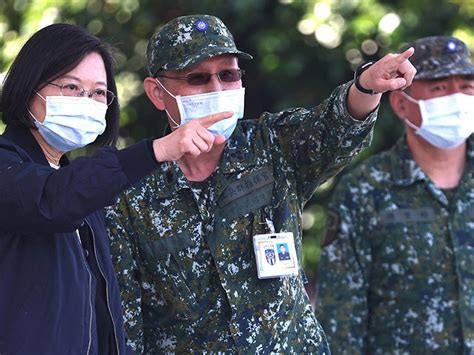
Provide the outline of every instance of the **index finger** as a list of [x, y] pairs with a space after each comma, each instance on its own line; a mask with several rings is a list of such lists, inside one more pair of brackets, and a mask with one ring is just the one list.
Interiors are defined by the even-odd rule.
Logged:
[[413, 55], [415, 50], [413, 49], [415, 48], [411, 47], [399, 54], [395, 57], [395, 60], [400, 64], [402, 63], [408, 59]]
[[223, 111], [225, 112], [221, 112], [200, 118], [197, 119], [200, 125], [204, 127], [204, 128], [208, 128], [213, 125], [213, 124], [222, 120], [228, 118], [232, 117], [234, 113], [231, 111]]

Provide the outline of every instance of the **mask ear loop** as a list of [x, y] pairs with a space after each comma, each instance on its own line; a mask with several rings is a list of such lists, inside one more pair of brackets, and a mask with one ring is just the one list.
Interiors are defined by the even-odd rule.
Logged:
[[28, 112], [33, 119], [39, 124], [41, 124], [41, 123], [33, 114], [30, 110], [31, 109], [27, 109]]
[[44, 97], [40, 94], [38, 93], [40, 92], [35, 91], [36, 94], [42, 99], [46, 102], [47, 101], [45, 97]]
[[[406, 93], [404, 91], [400, 91], [403, 96], [409, 101], [415, 104], [419, 105], [419, 100], [417, 100], [410, 96]], [[405, 117], [404, 121], [408, 126], [415, 130], [415, 133], [417, 133], [420, 127], [415, 126], [415, 125], [406, 118]]]
[[418, 105], [419, 104], [419, 100], [417, 100], [410, 96], [406, 93], [404, 91], [400, 91], [403, 96], [408, 100], [413, 103]]
[[[180, 126], [172, 117], [166, 108], [164, 110], [169, 118], [175, 126], [171, 128], [175, 129], [179, 127]], [[172, 97], [176, 100], [176, 96], [174, 95], [168, 90], [165, 87], [156, 77], [155, 79], [160, 86]]]
[[407, 125], [415, 130], [415, 133], [417, 133], [420, 127], [415, 126], [414, 124], [407, 119], [405, 117], [405, 120], [404, 120]]
[[[42, 124], [43, 123], [39, 121], [33, 114], [30, 110], [29, 107], [27, 110], [28, 112], [31, 116], [38, 124]], [[46, 102], [47, 102], [46, 98], [42, 96], [42, 95], [38, 93], [40, 92], [35, 91], [35, 94], [39, 96], [40, 98]]]

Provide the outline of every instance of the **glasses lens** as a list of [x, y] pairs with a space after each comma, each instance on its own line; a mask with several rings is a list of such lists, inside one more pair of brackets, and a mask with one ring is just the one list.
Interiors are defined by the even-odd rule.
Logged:
[[239, 69], [227, 69], [217, 73], [212, 74], [210, 73], [192, 73], [187, 75], [186, 78], [188, 84], [197, 86], [198, 85], [204, 85], [209, 82], [212, 75], [217, 75], [219, 79], [223, 82], [235, 82], [240, 80], [242, 76], [243, 71]]
[[74, 96], [83, 97], [85, 96], [99, 102], [109, 105], [112, 103], [115, 98], [115, 94], [107, 89], [102, 88], [98, 88], [91, 91], [84, 90], [81, 86], [73, 83], [68, 83], [61, 85], [56, 84], [52, 83], [48, 83], [50, 84], [59, 87], [61, 94], [65, 96]]
[[107, 103], [107, 90], [98, 88], [93, 91], [91, 97], [94, 100], [103, 103]]
[[224, 70], [218, 73], [218, 76], [221, 81], [226, 82], [235, 82], [240, 80], [242, 75], [242, 74], [241, 70], [237, 69], [227, 69], [229, 70]]
[[212, 74], [206, 73], [192, 73], [186, 76], [186, 77], [188, 84], [193, 85], [203, 85], [208, 83], [210, 79], [211, 75]]
[[65, 96], [79, 96], [83, 94], [84, 90], [79, 86], [73, 83], [68, 83], [70, 84], [63, 84], [62, 86], [58, 86], [60, 87], [61, 94]]
[[93, 91], [91, 97], [93, 99], [96, 101], [109, 105], [112, 103], [115, 97], [115, 94], [109, 90], [98, 88]]

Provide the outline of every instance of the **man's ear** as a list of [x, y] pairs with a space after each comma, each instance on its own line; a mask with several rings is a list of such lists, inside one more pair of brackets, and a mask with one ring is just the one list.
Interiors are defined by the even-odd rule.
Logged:
[[394, 91], [389, 92], [389, 101], [393, 111], [399, 119], [403, 121], [407, 118], [406, 105], [406, 100], [403, 96], [399, 89]]
[[150, 77], [146, 77], [148, 78], [145, 78], [143, 83], [144, 87], [144, 90], [146, 94], [150, 100], [159, 110], [164, 110], [165, 108], [164, 97], [164, 90], [160, 87], [155, 78]]

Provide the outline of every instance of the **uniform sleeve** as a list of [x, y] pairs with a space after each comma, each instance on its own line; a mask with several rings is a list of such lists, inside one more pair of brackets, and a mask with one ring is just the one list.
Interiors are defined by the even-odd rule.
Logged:
[[8, 143], [3, 139], [0, 143], [0, 210], [9, 212], [0, 214], [0, 229], [5, 231], [24, 232], [66, 232], [75, 230], [81, 225], [85, 216], [103, 207], [114, 203], [119, 193], [146, 175], [152, 172], [157, 167], [157, 163], [151, 155], [146, 142], [141, 142], [120, 151], [113, 148], [101, 148], [93, 156], [81, 157], [76, 159], [66, 166], [57, 170], [31, 161], [28, 155], [18, 147]]
[[144, 354], [143, 328], [143, 322], [141, 306], [142, 297], [139, 267], [136, 263], [139, 259], [136, 245], [133, 241], [133, 236], [128, 207], [125, 200], [121, 200], [117, 205], [105, 208], [105, 215], [112, 257], [119, 284], [122, 302], [125, 329], [128, 337], [127, 345], [131, 347], [136, 354]]
[[293, 172], [303, 200], [307, 201], [312, 195], [317, 186], [336, 174], [344, 167], [358, 154], [370, 144], [373, 129], [377, 114], [377, 110], [369, 114], [365, 120], [361, 121], [354, 119], [348, 112], [346, 103], [350, 82], [336, 88], [329, 98], [313, 109], [295, 109], [281, 112], [270, 120], [272, 145], [276, 153], [274, 160], [278, 162], [280, 153], [284, 156], [281, 158], [293, 164]]
[[333, 197], [328, 214], [325, 239], [319, 268], [318, 317], [327, 335], [331, 350], [335, 354], [360, 354], [365, 353], [368, 321], [368, 301], [369, 279], [371, 264], [371, 252], [367, 241], [362, 237], [368, 232], [364, 229], [368, 222], [363, 210], [360, 199], [357, 193], [358, 189], [346, 179], [342, 179]]

